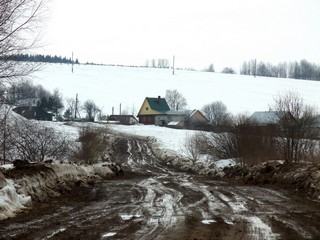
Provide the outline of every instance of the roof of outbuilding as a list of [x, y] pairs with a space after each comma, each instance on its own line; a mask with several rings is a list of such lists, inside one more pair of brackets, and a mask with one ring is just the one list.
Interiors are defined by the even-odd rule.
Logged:
[[153, 98], [147, 97], [146, 99], [148, 102], [151, 108], [152, 109], [159, 112], [164, 112], [162, 113], [169, 111], [170, 109], [170, 107], [168, 105], [166, 100], [164, 99], [166, 98]]
[[250, 120], [256, 122], [260, 124], [274, 124], [278, 123], [280, 119], [279, 114], [279, 113], [272, 111], [263, 111], [259, 112], [255, 112], [250, 116]]

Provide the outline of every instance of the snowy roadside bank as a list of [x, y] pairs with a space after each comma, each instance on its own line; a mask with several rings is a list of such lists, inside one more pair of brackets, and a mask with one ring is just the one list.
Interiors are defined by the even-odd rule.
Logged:
[[43, 201], [53, 197], [57, 197], [66, 192], [70, 191], [72, 186], [82, 184], [90, 185], [96, 180], [102, 179], [108, 177], [113, 176], [114, 174], [107, 164], [84, 165], [68, 164], [53, 163], [51, 164], [38, 164], [26, 171], [25, 168], [23, 174], [15, 169], [3, 170], [3, 173], [0, 172], [0, 220], [15, 216], [19, 212], [31, 206], [33, 201]]

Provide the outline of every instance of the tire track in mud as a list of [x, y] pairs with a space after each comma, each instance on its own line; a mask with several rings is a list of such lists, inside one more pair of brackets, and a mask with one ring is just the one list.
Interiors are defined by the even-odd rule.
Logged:
[[[304, 208], [294, 203], [292, 206], [291, 198], [286, 196], [281, 192], [276, 190], [258, 187], [240, 186], [231, 187], [215, 182], [216, 186], [210, 188], [211, 182], [195, 182], [192, 177], [187, 177], [182, 174], [169, 172], [166, 168], [167, 176], [172, 178], [176, 176], [173, 181], [178, 185], [182, 186], [186, 189], [180, 191], [180, 201], [183, 201], [183, 198], [187, 198], [186, 193], [197, 195], [197, 200], [193, 202], [188, 199], [188, 204], [180, 208], [180, 214], [183, 220], [191, 212], [193, 216], [200, 216], [205, 220], [212, 220], [213, 223], [221, 219], [227, 224], [231, 226], [237, 225], [240, 226], [238, 230], [245, 234], [247, 239], [280, 239], [281, 237], [285, 239], [286, 233], [282, 234], [277, 228], [273, 232], [274, 222], [279, 221], [288, 225], [287, 227], [293, 230], [296, 228], [302, 238], [308, 238], [319, 235], [319, 231], [313, 231], [315, 229], [303, 230], [304, 227], [296, 221], [289, 221], [286, 216], [296, 212], [296, 208]], [[152, 154], [153, 158], [152, 163], [156, 166], [158, 160]], [[146, 149], [142, 152], [152, 152]], [[164, 168], [160, 167], [162, 173]]]
[[0, 239], [129, 239], [228, 239], [317, 239], [320, 235], [320, 203], [314, 202], [292, 195], [285, 191], [253, 186], [231, 185], [221, 181], [213, 181], [203, 176], [198, 176], [176, 171], [170, 168], [152, 152], [146, 139], [129, 137], [121, 141], [121, 151], [118, 155], [124, 168], [131, 172], [116, 179], [97, 183], [93, 188], [80, 193], [73, 198], [68, 198], [51, 203], [50, 211], [38, 213], [34, 211], [34, 216], [21, 218], [16, 225], [13, 219], [3, 222], [0, 229]]

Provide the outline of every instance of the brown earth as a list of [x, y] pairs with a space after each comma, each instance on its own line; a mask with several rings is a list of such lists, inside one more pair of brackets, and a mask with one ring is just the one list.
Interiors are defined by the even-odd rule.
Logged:
[[[284, 189], [278, 186], [260, 185], [264, 182], [255, 182], [258, 186], [215, 180], [206, 176], [185, 173], [173, 168], [163, 159], [158, 158], [147, 139], [128, 137], [117, 141], [114, 150], [114, 155], [122, 164], [125, 175], [97, 182], [90, 187], [74, 185], [69, 193], [46, 202], [34, 202], [32, 208], [11, 219], [0, 221], [0, 239], [140, 239], [278, 239], [320, 239], [320, 203], [298, 194], [290, 188]], [[253, 178], [248, 177], [247, 182], [255, 183]]]

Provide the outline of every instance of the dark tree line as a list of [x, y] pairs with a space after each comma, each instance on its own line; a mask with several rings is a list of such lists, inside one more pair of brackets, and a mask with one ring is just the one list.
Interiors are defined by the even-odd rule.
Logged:
[[20, 54], [14, 54], [10, 55], [0, 56], [0, 61], [9, 61], [28, 62], [36, 62], [55, 63], [65, 63], [70, 64], [74, 63], [75, 64], [79, 64], [79, 62], [77, 58], [75, 61], [70, 58], [63, 57], [55, 55], [55, 56], [48, 55], [44, 55], [36, 54], [38, 55]]
[[304, 59], [299, 62], [297, 61], [288, 63], [286, 62], [282, 62], [275, 65], [269, 63], [261, 62], [263, 61], [258, 62], [254, 59], [249, 61], [244, 62], [240, 70], [240, 74], [245, 75], [261, 76], [281, 78], [305, 79], [312, 80], [320, 80], [320, 65], [315, 64], [308, 61]]

